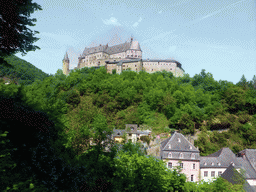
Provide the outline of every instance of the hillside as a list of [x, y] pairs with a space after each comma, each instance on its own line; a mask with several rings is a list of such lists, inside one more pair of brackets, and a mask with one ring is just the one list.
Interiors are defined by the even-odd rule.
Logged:
[[41, 70], [37, 68], [32, 64], [24, 60], [17, 57], [17, 56], [14, 55], [12, 56], [7, 57], [3, 60], [8, 63], [7, 64], [3, 64], [4, 62], [0, 64], [0, 79], [2, 79], [5, 81], [13, 81], [17, 84], [21, 84], [22, 83], [27, 85], [32, 83], [37, 79], [41, 81], [47, 77], [51, 76], [45, 73]]
[[[72, 71], [67, 77], [59, 70], [53, 75], [24, 86], [12, 84], [8, 85], [0, 84], [0, 128], [0, 137], [2, 145], [0, 167], [2, 172], [0, 180], [9, 179], [0, 185], [0, 190], [12, 187], [21, 191], [35, 186], [42, 191], [66, 190], [77, 191], [86, 189], [100, 191], [107, 187], [109, 191], [123, 191], [134, 184], [134, 179], [140, 182], [135, 185], [142, 188], [146, 185], [162, 191], [166, 189], [181, 191], [189, 187], [191, 192], [196, 183], [186, 182], [185, 175], [166, 170], [166, 164], [151, 156], [146, 156], [139, 146], [127, 143], [122, 146], [109, 142], [112, 151], [107, 152], [103, 150], [105, 138], [115, 128], [123, 129], [125, 124], [134, 123], [152, 128], [154, 135], [165, 132], [161, 139], [167, 138], [171, 130], [178, 129], [184, 134], [194, 134], [201, 131], [194, 143], [199, 146], [202, 156], [216, 151], [223, 146], [229, 146], [234, 152], [242, 148], [250, 148], [255, 146], [255, 105], [255, 91], [253, 82], [246, 82], [236, 85], [226, 81], [215, 81], [210, 73], [206, 74], [204, 70], [199, 74], [192, 77], [187, 76], [175, 78], [172, 73], [164, 72], [153, 73], [125, 71], [119, 75], [106, 73], [106, 68], [85, 68]], [[224, 181], [219, 178], [216, 182], [200, 184], [198, 188], [211, 189], [221, 187], [227, 191], [240, 191], [232, 187], [237, 187]], [[211, 130], [226, 129], [221, 134]], [[152, 152], [157, 154], [157, 149], [152, 147]], [[90, 145], [91, 138], [96, 145]], [[23, 170], [22, 167], [29, 167]], [[146, 184], [141, 184], [142, 180]]]
[[[82, 132], [88, 129], [92, 129], [92, 123], [94, 118], [97, 114], [101, 114], [106, 117], [109, 128], [124, 129], [125, 124], [134, 124], [150, 126], [153, 130], [154, 135], [165, 132], [170, 132], [171, 129], [178, 129], [184, 134], [194, 134], [195, 132], [202, 131], [198, 136], [198, 140], [195, 140], [195, 145], [199, 147], [202, 155], [206, 155], [214, 152], [225, 146], [230, 147], [235, 153], [241, 149], [248, 148], [256, 148], [254, 141], [256, 141], [256, 123], [255, 119], [256, 107], [256, 97], [255, 82], [251, 81], [245, 83], [241, 81], [236, 85], [230, 82], [224, 81], [215, 81], [211, 74], [204, 71], [192, 77], [187, 74], [183, 77], [174, 77], [172, 73], [164, 72], [158, 72], [153, 74], [149, 74], [145, 72], [138, 73], [130, 71], [125, 71], [121, 75], [113, 74], [115, 75], [107, 74], [104, 68], [97, 69], [91, 68], [82, 68], [84, 69], [73, 70], [67, 78], [60, 69], [53, 77], [46, 78], [44, 81], [32, 84], [26, 88], [27, 95], [35, 95], [27, 100], [32, 103], [36, 102], [45, 105], [43, 100], [52, 100], [53, 104], [57, 101], [63, 105], [61, 111], [64, 115], [66, 122], [66, 133], [72, 133], [77, 132], [74, 139], [81, 140], [83, 135], [76, 131], [78, 127], [83, 127]], [[219, 133], [213, 130], [229, 129], [230, 131]]]

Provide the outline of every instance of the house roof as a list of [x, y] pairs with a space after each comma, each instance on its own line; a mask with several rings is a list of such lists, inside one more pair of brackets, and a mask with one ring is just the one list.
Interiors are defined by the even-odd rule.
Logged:
[[[238, 159], [232, 151], [227, 147], [225, 147], [214, 153], [207, 156], [200, 156], [200, 168], [226, 168], [231, 164], [229, 163], [234, 163], [235, 165], [239, 165], [240, 161], [239, 163]], [[217, 164], [220, 163], [220, 165]]]
[[122, 136], [124, 135], [125, 131], [126, 130], [117, 129], [113, 129], [113, 137]]
[[[234, 167], [231, 163], [228, 168], [221, 174], [221, 177], [225, 179], [233, 184], [238, 184], [239, 182], [239, 180], [244, 180], [244, 178], [235, 168], [237, 167]], [[243, 186], [244, 190], [248, 192], [254, 192], [254, 190], [245, 179], [245, 182]]]
[[[161, 150], [168, 151], [180, 151], [195, 152], [199, 153], [199, 151], [198, 149], [194, 147], [194, 145], [187, 140], [184, 136], [184, 135], [180, 133], [174, 132], [170, 137], [165, 140], [161, 142]], [[169, 148], [169, 145], [171, 145], [171, 148]]]
[[245, 149], [241, 151], [237, 154], [240, 156], [245, 155], [246, 159], [250, 162], [251, 166], [256, 170], [256, 149]]

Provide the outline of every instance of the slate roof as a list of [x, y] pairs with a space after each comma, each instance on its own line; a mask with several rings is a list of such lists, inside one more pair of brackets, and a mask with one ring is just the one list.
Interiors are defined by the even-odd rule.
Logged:
[[124, 135], [125, 131], [126, 130], [117, 129], [113, 129], [113, 137], [122, 136]]
[[[172, 156], [171, 158], [174, 159], [193, 160], [197, 160], [198, 161], [200, 156], [199, 151], [198, 149], [193, 146], [193, 144], [188, 141], [184, 136], [185, 135], [175, 132], [171, 135], [172, 136], [161, 142], [160, 147], [160, 156], [163, 158], [169, 158], [168, 154], [171, 152]], [[183, 156], [181, 159], [180, 156], [182, 152]], [[170, 148], [169, 149], [169, 144], [172, 147]], [[191, 157], [194, 155], [194, 158]]]
[[113, 54], [118, 53], [125, 52], [129, 49], [135, 49], [141, 51], [140, 46], [138, 42], [139, 41], [129, 41], [131, 42], [127, 42], [120, 44], [109, 47], [108, 44], [104, 45], [100, 45], [95, 47], [87, 48], [85, 48], [82, 55], [83, 57], [90, 54], [100, 52], [104, 52], [108, 54]]
[[125, 129], [127, 133], [133, 133], [137, 134], [137, 130], [138, 126], [137, 124], [126, 124], [126, 128]]
[[68, 60], [69, 59], [68, 56], [67, 51], [66, 53], [63, 60]]
[[[225, 147], [214, 153], [207, 156], [200, 156], [200, 168], [226, 168], [231, 164], [229, 163], [234, 163], [235, 165], [239, 165], [240, 161], [239, 163], [238, 159], [234, 153], [227, 147]], [[217, 164], [220, 163], [220, 165]], [[214, 163], [213, 165], [211, 164]], [[206, 162], [206, 166], [205, 164]]]
[[[225, 179], [233, 184], [237, 184], [239, 182], [237, 181], [235, 180], [238, 179], [243, 180], [244, 178], [238, 171], [234, 169], [235, 168], [231, 163], [228, 168], [221, 174], [221, 177]], [[254, 192], [254, 191], [253, 187], [249, 185], [249, 184], [245, 179], [245, 182], [243, 186], [244, 190], [248, 192]], [[235, 173], [238, 176], [236, 177], [235, 178]]]
[[121, 59], [123, 60], [113, 61], [105, 61], [106, 64], [115, 64], [122, 65], [123, 63], [138, 62], [143, 60], [140, 59]]
[[256, 149], [245, 149], [241, 151], [238, 153], [238, 156], [242, 156], [245, 155], [245, 157], [250, 163], [252, 167], [256, 170]]

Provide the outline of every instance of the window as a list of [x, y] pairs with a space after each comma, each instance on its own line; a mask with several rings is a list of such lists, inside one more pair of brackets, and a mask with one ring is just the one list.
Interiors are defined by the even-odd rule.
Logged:
[[181, 138], [178, 138], [178, 142], [181, 142], [180, 139]]
[[218, 174], [218, 176], [221, 176], [222, 172], [223, 171], [219, 171]]
[[180, 163], [180, 167], [183, 168], [183, 163]]
[[214, 164], [212, 161], [211, 165], [213, 166]]
[[208, 177], [208, 171], [204, 171], [204, 177]]
[[193, 165], [193, 169], [195, 169], [195, 162]]
[[133, 55], [130, 56], [133, 57]]
[[153, 72], [153, 69], [152, 70]]
[[170, 145], [169, 143], [168, 148], [171, 149], [171, 144]]
[[172, 168], [172, 163], [170, 162], [168, 162], [168, 167], [171, 168]]
[[204, 164], [205, 165], [207, 165], [206, 161]]
[[191, 154], [191, 159], [195, 159], [195, 154]]
[[183, 154], [181, 152], [180, 154], [180, 158], [183, 158]]
[[168, 154], [168, 158], [172, 158], [172, 154], [171, 152]]
[[191, 175], [191, 181], [193, 181], [193, 175]]
[[134, 66], [137, 67], [137, 65]]
[[220, 166], [220, 163], [218, 161], [217, 165]]
[[132, 134], [129, 134], [129, 136], [132, 136]]
[[215, 171], [211, 171], [211, 177], [215, 177]]
[[120, 135], [120, 132], [118, 132], [117, 135]]
[[189, 148], [192, 149], [192, 148], [191, 144]]

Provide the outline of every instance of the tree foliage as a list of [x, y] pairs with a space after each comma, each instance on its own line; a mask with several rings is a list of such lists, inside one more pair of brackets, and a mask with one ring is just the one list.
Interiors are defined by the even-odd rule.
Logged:
[[36, 41], [40, 39], [33, 35], [40, 33], [37, 31], [33, 31], [27, 27], [30, 26], [35, 26], [36, 19], [34, 18], [31, 19], [30, 16], [34, 11], [38, 10], [42, 10], [41, 6], [36, 3], [32, 3], [32, 0], [12, 0], [8, 1], [0, 1], [0, 40], [1, 38], [0, 45], [0, 57], [9, 56], [21, 51], [23, 56], [29, 51], [34, 51], [41, 48], [32, 44]]

